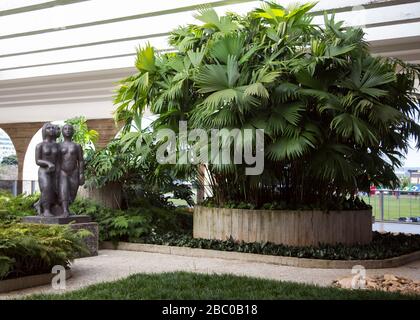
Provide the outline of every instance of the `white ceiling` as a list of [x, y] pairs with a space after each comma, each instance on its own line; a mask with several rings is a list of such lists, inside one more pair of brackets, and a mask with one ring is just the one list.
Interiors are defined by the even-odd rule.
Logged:
[[[184, 0], [180, 1], [150, 0], [133, 1], [129, 0], [51, 1], [1, 0], [0, 8], [0, 123], [61, 120], [82, 114], [88, 118], [110, 118], [113, 110], [112, 97], [118, 80], [134, 72], [135, 47], [149, 42], [160, 50], [169, 48], [166, 39], [168, 32], [177, 25], [197, 22], [192, 15], [201, 4], [216, 5], [219, 12], [233, 11], [243, 13], [259, 5], [259, 1], [239, 0]], [[345, 20], [348, 25], [365, 25], [366, 37], [374, 52], [381, 55], [398, 57], [411, 62], [420, 62], [420, 2], [411, 0], [361, 0], [339, 1], [321, 0], [313, 10], [316, 22], [322, 23], [323, 10], [336, 10], [336, 20]], [[296, 2], [292, 0], [280, 2], [284, 4]]]

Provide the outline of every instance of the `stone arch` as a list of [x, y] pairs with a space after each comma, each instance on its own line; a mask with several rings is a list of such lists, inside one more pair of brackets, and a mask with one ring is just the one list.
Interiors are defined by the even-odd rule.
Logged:
[[22, 193], [33, 193], [34, 191], [38, 191], [38, 185], [36, 182], [38, 179], [37, 171], [38, 173], [38, 168], [35, 162], [35, 148], [38, 143], [42, 142], [42, 128], [43, 122], [41, 125], [31, 138], [27, 146], [24, 158], [22, 169]]
[[23, 190], [23, 167], [25, 155], [29, 144], [33, 136], [43, 124], [42, 122], [33, 122], [31, 123], [13, 123], [1, 124], [1, 128], [6, 132], [12, 141], [15, 148], [18, 161], [18, 172], [17, 179], [18, 181], [16, 190], [20, 194]]
[[[6, 190], [16, 194], [17, 191], [18, 169], [18, 165], [5, 165], [1, 164], [0, 167], [0, 190]], [[6, 131], [2, 129], [0, 124], [0, 163], [2, 162], [5, 157], [16, 155], [16, 149], [14, 143], [11, 138]]]

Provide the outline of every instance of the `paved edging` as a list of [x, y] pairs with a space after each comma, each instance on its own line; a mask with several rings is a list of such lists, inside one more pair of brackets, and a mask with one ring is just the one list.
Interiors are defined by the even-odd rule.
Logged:
[[397, 257], [380, 260], [331, 260], [315, 259], [291, 257], [235, 252], [183, 247], [160, 245], [135, 243], [119, 242], [116, 246], [111, 242], [106, 241], [100, 244], [101, 249], [108, 249], [132, 251], [137, 251], [194, 257], [217, 258], [231, 260], [238, 260], [250, 262], [257, 262], [297, 267], [306, 268], [337, 269], [350, 269], [356, 265], [361, 265], [368, 269], [377, 269], [398, 267], [420, 259], [420, 251], [415, 252]]
[[[0, 281], [0, 293], [5, 293], [17, 290], [27, 289], [28, 288], [40, 286], [50, 284], [55, 274], [50, 273], [44, 274], [27, 276], [18, 278], [3, 280]], [[72, 275], [71, 269], [67, 269], [65, 275], [66, 273], [66, 279], [69, 279]]]

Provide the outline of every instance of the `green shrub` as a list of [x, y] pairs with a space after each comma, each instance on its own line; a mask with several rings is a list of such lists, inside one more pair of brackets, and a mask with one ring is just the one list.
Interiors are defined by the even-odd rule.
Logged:
[[268, 242], [256, 242], [250, 243], [235, 241], [231, 238], [224, 241], [212, 239], [192, 238], [191, 234], [182, 234], [168, 233], [163, 235], [153, 234], [141, 238], [137, 242], [152, 244], [187, 247], [218, 250], [281, 256], [318, 259], [347, 260], [385, 259], [401, 255], [420, 250], [420, 235], [410, 235], [402, 234], [394, 235], [390, 233], [383, 234], [378, 232], [374, 232], [372, 243], [363, 245], [345, 245], [341, 244], [331, 245], [321, 244], [317, 247], [311, 246], [302, 247], [281, 245]]
[[3, 223], [0, 223], [0, 279], [18, 277], [46, 273], [50, 273], [53, 266], [58, 265], [68, 268], [71, 261], [82, 253], [87, 253], [87, 248], [81, 239], [89, 234], [86, 230], [73, 231], [68, 226], [56, 225], [27, 224], [23, 223]]
[[115, 241], [119, 240], [128, 241], [134, 238], [137, 238], [151, 230], [151, 225], [148, 217], [135, 210], [126, 210], [126, 211], [107, 208], [87, 199], [77, 198], [75, 202], [71, 205], [71, 211], [76, 214], [88, 215], [99, 224], [99, 237], [100, 241], [108, 240]]
[[[133, 207], [123, 210], [113, 209], [105, 207], [89, 199], [77, 198], [70, 208], [73, 213], [77, 215], [89, 215], [93, 220], [99, 224], [99, 239], [102, 241], [108, 240], [115, 241], [129, 241], [137, 239], [142, 236], [155, 232], [161, 234], [172, 231], [184, 233], [192, 230], [192, 215], [183, 209], [169, 206], [167, 207], [157, 207], [146, 199], [140, 198], [132, 202]], [[33, 215], [37, 214], [32, 205], [39, 199], [39, 195], [20, 195], [16, 197], [3, 192], [0, 196], [0, 223], [18, 222], [22, 216]]]
[[174, 206], [169, 205], [164, 207], [156, 206], [154, 201], [141, 197], [132, 202], [133, 208], [139, 208], [143, 214], [149, 217], [154, 230], [161, 234], [172, 231], [173, 232], [184, 233], [192, 230], [192, 214], [188, 212], [186, 208], [177, 208]]
[[161, 234], [171, 231], [184, 233], [192, 230], [192, 215], [186, 212], [182, 209], [168, 208], [159, 208], [152, 205], [145, 199], [136, 201], [135, 207], [124, 210], [120, 210], [107, 208], [87, 199], [77, 198], [75, 202], [71, 205], [71, 211], [77, 214], [85, 214], [91, 216], [93, 220], [99, 224], [99, 237], [101, 241], [109, 240], [114, 241], [132, 241], [149, 234], [153, 232]]
[[22, 194], [15, 196], [8, 192], [0, 191], [0, 212], [5, 212], [12, 216], [22, 216], [33, 215], [37, 213], [33, 205], [39, 200], [40, 194], [38, 193], [30, 195]]
[[[241, 209], [253, 209], [276, 210], [361, 210], [372, 209], [371, 205], [365, 203], [364, 200], [357, 196], [345, 197], [339, 196], [326, 201], [317, 200], [310, 204], [287, 203], [286, 201], [276, 201], [265, 203], [261, 206], [257, 207], [251, 203], [229, 201], [222, 205], [224, 208]], [[219, 207], [220, 205], [216, 202], [214, 198], [208, 198], [203, 201], [202, 206], [211, 207]]]

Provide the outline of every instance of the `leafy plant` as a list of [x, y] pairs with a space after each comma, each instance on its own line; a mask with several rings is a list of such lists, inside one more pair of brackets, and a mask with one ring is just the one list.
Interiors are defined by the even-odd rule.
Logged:
[[[188, 121], [188, 129], [201, 128], [210, 133], [211, 129], [264, 129], [264, 172], [258, 176], [245, 175], [245, 165], [229, 165], [209, 163], [201, 159], [198, 164], [175, 165], [159, 164], [151, 174], [159, 173], [159, 168], [170, 169], [177, 178], [186, 179], [198, 174], [199, 168], [204, 169], [217, 206], [227, 206], [232, 203], [259, 208], [268, 203], [285, 202], [285, 207], [318, 206], [328, 209], [339, 199], [343, 205], [360, 190], [368, 192], [371, 184], [395, 188], [399, 182], [394, 172], [407, 150], [409, 138], [414, 138], [420, 148], [420, 126], [415, 122], [419, 115], [419, 105], [415, 94], [415, 81], [419, 78], [420, 67], [394, 59], [371, 56], [362, 29], [344, 26], [332, 17], [325, 16], [325, 28], [314, 24], [309, 10], [314, 7], [313, 3], [287, 8], [271, 2], [264, 2], [261, 8], [242, 16], [231, 13], [221, 17], [211, 8], [201, 10], [195, 17], [205, 24], [180, 27], [170, 33], [170, 43], [177, 51], [168, 53], [158, 53], [149, 45], [138, 49], [136, 65], [138, 73], [122, 80], [115, 99], [117, 121], [124, 121], [123, 139], [128, 146], [135, 146], [138, 155], [151, 154], [164, 143], [141, 129], [133, 130], [133, 124], [141, 123], [141, 116], [146, 107], [159, 116], [148, 132], [169, 128], [178, 134], [180, 121]], [[200, 153], [202, 146], [183, 143], [178, 136], [176, 157], [187, 149]], [[232, 154], [234, 147], [233, 140], [229, 146]]]
[[14, 197], [11, 193], [0, 191], [0, 222], [3, 220], [14, 220], [20, 217], [30, 215], [36, 215], [36, 211], [34, 205], [39, 199], [40, 194], [25, 195], [27, 194], [20, 194]]
[[150, 234], [153, 232], [162, 233], [172, 231], [176, 231], [181, 233], [192, 231], [192, 214], [186, 213], [181, 209], [170, 208], [160, 208], [154, 206], [144, 199], [137, 199], [131, 208], [124, 210], [117, 210], [104, 207], [90, 200], [77, 198], [75, 202], [71, 206], [71, 210], [76, 214], [86, 214], [91, 216], [94, 221], [98, 222], [99, 226], [99, 236], [101, 241], [109, 240], [114, 241], [134, 241], [142, 236]]
[[86, 230], [73, 231], [68, 226], [16, 223], [8, 223], [0, 222], [0, 279], [18, 277], [46, 273], [50, 273], [53, 265], [61, 265], [68, 268], [72, 260], [80, 254], [89, 252], [81, 239], [86, 235]]
[[126, 201], [124, 208], [132, 206], [131, 202], [137, 198], [148, 199], [154, 206], [163, 207], [167, 207], [171, 206], [165, 194], [171, 193], [175, 198], [185, 200], [191, 207], [194, 203], [191, 186], [176, 178], [176, 174], [169, 168], [161, 167], [155, 160], [155, 152], [138, 154], [132, 149], [136, 147], [129, 144], [125, 144], [124, 139], [117, 138], [112, 141], [104, 148], [93, 153], [87, 160], [85, 173], [87, 178], [87, 185], [96, 188], [102, 187], [110, 183], [117, 182], [123, 185], [124, 197]]
[[364, 245], [345, 245], [341, 244], [331, 245], [321, 244], [316, 247], [311, 246], [299, 247], [282, 245], [266, 242], [258, 242], [248, 243], [235, 241], [231, 238], [224, 240], [194, 238], [189, 234], [178, 234], [174, 233], [160, 234], [153, 234], [140, 238], [137, 242], [153, 244], [207, 249], [261, 254], [281, 256], [286, 256], [316, 259], [347, 260], [386, 259], [420, 250], [420, 235], [413, 235], [384, 233], [374, 232], [372, 243]]
[[[264, 203], [261, 207], [257, 208], [251, 203], [229, 201], [223, 206], [227, 208], [242, 209], [254, 209], [277, 210], [323, 210], [327, 208], [330, 210], [362, 210], [371, 209], [372, 205], [366, 204], [364, 200], [356, 196], [344, 197], [340, 196], [338, 197], [332, 197], [327, 203], [323, 203], [321, 200], [315, 201], [310, 204], [300, 203], [302, 204], [292, 204], [285, 201], [274, 202]], [[213, 197], [209, 197], [205, 199], [201, 205], [208, 207], [217, 207], [218, 204], [215, 201]]]
[[[86, 117], [74, 117], [65, 121], [66, 124], [71, 124], [74, 128], [74, 132], [73, 141], [81, 145], [85, 154], [85, 157], [89, 157], [93, 153], [95, 149], [95, 144], [99, 138], [99, 133], [95, 130], [89, 129], [87, 123]], [[62, 139], [62, 136], [59, 137]]]
[[143, 235], [150, 232], [151, 226], [149, 217], [145, 215], [141, 215], [136, 211], [134, 212], [130, 211], [128, 212], [119, 212], [107, 216], [101, 217], [100, 225], [105, 228], [106, 232], [105, 237], [112, 240], [118, 240], [123, 239], [129, 241], [138, 238]]
[[[75, 214], [89, 215], [95, 221], [99, 223], [99, 236], [101, 241], [107, 240], [118, 241], [129, 241], [154, 232], [163, 233], [171, 231], [183, 233], [192, 231], [192, 214], [181, 208], [177, 208], [171, 205], [157, 207], [155, 204], [155, 199], [148, 199], [139, 197], [131, 201], [130, 208], [123, 210], [112, 209], [103, 206], [89, 199], [77, 198], [71, 205], [70, 210]], [[0, 224], [9, 224], [18, 223], [23, 216], [30, 215], [37, 215], [33, 205], [39, 198], [39, 194], [33, 195], [20, 195], [15, 197], [8, 193], [0, 193]]]

